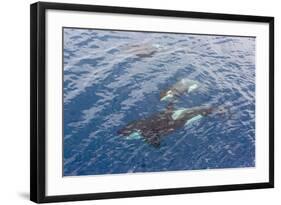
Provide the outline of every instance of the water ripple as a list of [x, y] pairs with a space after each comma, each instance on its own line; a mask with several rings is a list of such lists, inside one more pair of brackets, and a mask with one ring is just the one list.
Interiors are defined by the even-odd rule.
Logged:
[[[104, 174], [203, 169], [243, 167], [255, 166], [255, 38], [177, 34], [113, 31], [89, 29], [64, 29], [64, 172], [65, 176]], [[199, 82], [199, 89], [188, 95], [184, 95], [176, 102], [175, 107], [211, 106], [215, 108], [221, 106], [227, 107], [230, 113], [228, 118], [216, 115], [207, 117], [173, 132], [163, 139], [161, 146], [157, 149], [149, 145], [142, 140], [126, 140], [117, 135], [117, 131], [128, 123], [151, 115], [164, 110], [167, 104], [160, 101], [160, 92], [175, 83], [182, 78], [188, 78]]]

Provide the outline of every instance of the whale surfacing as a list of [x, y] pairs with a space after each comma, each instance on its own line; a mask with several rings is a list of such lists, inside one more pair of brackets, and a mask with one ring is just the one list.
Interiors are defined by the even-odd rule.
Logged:
[[195, 80], [186, 79], [182, 79], [176, 83], [172, 86], [164, 91], [163, 90], [160, 94], [160, 100], [163, 101], [172, 100], [181, 96], [186, 93], [190, 93], [198, 88], [199, 86], [198, 82], [194, 81]]
[[184, 108], [183, 109], [173, 110], [170, 106], [167, 110], [157, 113], [147, 118], [141, 119], [137, 121], [132, 122], [128, 124], [123, 128], [118, 131], [118, 133], [127, 139], [143, 139], [149, 144], [155, 147], [159, 147], [162, 138], [167, 135], [176, 130], [184, 126], [200, 119], [205, 116], [209, 115], [212, 111], [212, 108], [206, 107], [197, 107], [188, 109]]
[[121, 50], [124, 54], [131, 55], [132, 55], [136, 57], [141, 59], [144, 58], [148, 58], [154, 56], [154, 54], [163, 50], [163, 47], [159, 44], [154, 43], [150, 42], [145, 42], [141, 44], [131, 44], [123, 45], [118, 49]]

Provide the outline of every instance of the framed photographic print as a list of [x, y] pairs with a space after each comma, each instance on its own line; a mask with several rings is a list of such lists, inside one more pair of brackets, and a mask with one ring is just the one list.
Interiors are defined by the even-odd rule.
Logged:
[[39, 2], [31, 5], [31, 178], [31, 200], [38, 203], [128, 197], [266, 188], [274, 188], [274, 17], [269, 17], [133, 8]]

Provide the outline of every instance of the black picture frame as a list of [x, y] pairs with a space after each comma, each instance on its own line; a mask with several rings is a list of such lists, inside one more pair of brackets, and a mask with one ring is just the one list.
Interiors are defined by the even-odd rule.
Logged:
[[[55, 3], [39, 2], [31, 5], [30, 10], [30, 200], [39, 203], [84, 200], [91, 200], [115, 198], [150, 196], [159, 195], [180, 194], [204, 192], [239, 190], [251, 189], [270, 188], [274, 188], [274, 17], [225, 14], [179, 11], [137, 8], [116, 7], [75, 4]], [[144, 15], [204, 19], [226, 20], [233, 21], [261, 22], [269, 24], [269, 109], [269, 181], [261, 183], [237, 184], [184, 188], [176, 188], [152, 190], [125, 191], [119, 192], [97, 193], [51, 196], [46, 196], [46, 159], [46, 146], [46, 129], [45, 125], [46, 107], [46, 92], [45, 94], [46, 84], [45, 77], [46, 71], [45, 46], [46, 28], [46, 9], [74, 11], [98, 12], [105, 13], [117, 13], [133, 15]]]

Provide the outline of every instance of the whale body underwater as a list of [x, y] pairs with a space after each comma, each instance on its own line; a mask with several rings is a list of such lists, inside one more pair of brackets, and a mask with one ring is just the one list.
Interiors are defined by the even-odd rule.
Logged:
[[174, 110], [174, 109], [168, 107], [166, 110], [155, 114], [147, 118], [141, 119], [137, 121], [132, 122], [128, 124], [117, 132], [120, 136], [121, 135], [127, 139], [143, 139], [149, 144], [155, 147], [160, 147], [161, 139], [172, 132], [183, 127], [186, 125], [198, 120], [212, 113], [213, 109], [209, 107], [197, 107], [189, 109], [187, 108], [178, 109]]
[[122, 55], [134, 56], [140, 59], [152, 57], [155, 54], [159, 52], [163, 52], [164, 50], [164, 48], [159, 44], [149, 42], [145, 42], [141, 44], [131, 44], [121, 45], [118, 49], [124, 54]]
[[173, 100], [177, 98], [178, 98], [184, 94], [186, 94], [190, 93], [195, 90], [199, 87], [199, 83], [193, 80], [192, 80], [185, 78], [179, 81], [164, 91], [163, 90], [160, 94], [160, 100], [162, 101], [166, 101]]
[[210, 107], [199, 107], [187, 108], [173, 109], [173, 102], [178, 98], [185, 94], [188, 94], [198, 88], [199, 86], [198, 82], [196, 81], [184, 78], [174, 84], [164, 91], [160, 92], [160, 101], [168, 101], [170, 102], [166, 110], [152, 115], [146, 118], [135, 121], [128, 124], [117, 132], [120, 136], [121, 135], [127, 139], [143, 139], [149, 144], [155, 147], [159, 147], [162, 138], [172, 132], [182, 127], [200, 119], [205, 116], [209, 115], [214, 110]]

